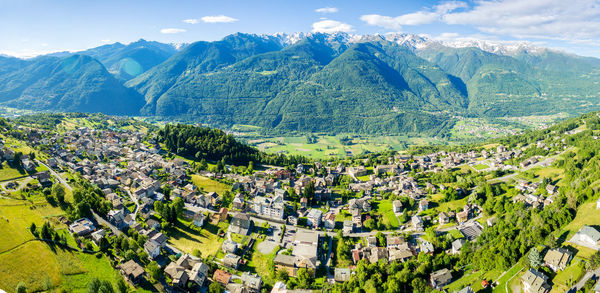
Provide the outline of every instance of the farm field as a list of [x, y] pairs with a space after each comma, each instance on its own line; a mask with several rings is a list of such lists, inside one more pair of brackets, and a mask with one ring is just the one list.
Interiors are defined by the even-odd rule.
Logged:
[[[202, 256], [214, 255], [220, 249], [222, 240], [224, 240], [217, 235], [219, 227], [209, 223], [205, 223], [204, 227], [199, 231], [194, 228], [191, 228], [191, 223], [186, 221], [180, 220], [180, 223], [173, 229], [169, 230], [169, 243], [175, 247], [186, 253], [192, 254], [194, 250], [198, 249], [202, 254]], [[224, 231], [227, 227], [222, 227]]]
[[195, 174], [194, 173], [191, 177], [192, 182], [200, 189], [204, 190], [206, 192], [215, 192], [221, 195], [226, 191], [228, 191], [232, 189], [226, 184], [217, 181], [206, 177]]
[[47, 244], [34, 239], [28, 228], [33, 221], [39, 227], [47, 220], [55, 227], [61, 229], [66, 227], [57, 221], [57, 217], [63, 214], [59, 208], [52, 207], [44, 201], [31, 204], [19, 200], [5, 199], [0, 199], [0, 232], [3, 236], [3, 241], [0, 241], [0, 287], [10, 293], [16, 287], [19, 282], [24, 282], [30, 292], [63, 289], [69, 292], [86, 292], [89, 281], [95, 277], [104, 280], [109, 280], [115, 284], [121, 278], [119, 273], [111, 267], [108, 259], [102, 255], [91, 255], [76, 251], [71, 251], [55, 246], [51, 247]]

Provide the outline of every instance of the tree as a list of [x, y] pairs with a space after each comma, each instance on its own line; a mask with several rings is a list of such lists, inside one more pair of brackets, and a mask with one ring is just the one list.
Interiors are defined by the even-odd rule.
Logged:
[[212, 282], [209, 286], [209, 293], [220, 293], [222, 292], [222, 288], [220, 284], [216, 282]]
[[533, 247], [530, 251], [528, 255], [529, 263], [530, 261], [530, 266], [534, 268], [538, 268], [542, 263], [542, 258], [539, 252], [536, 247]]
[[369, 219], [364, 222], [364, 226], [368, 229], [371, 230], [375, 230], [376, 228], [376, 223], [373, 218], [371, 218]]
[[36, 227], [35, 223], [32, 223], [30, 226], [30, 232], [37, 237], [37, 234]]
[[157, 281], [160, 280], [161, 274], [161, 269], [157, 262], [156, 261], [153, 261], [147, 266], [147, 270], [150, 276], [153, 281]]
[[98, 278], [94, 278], [88, 285], [88, 293], [95, 293], [99, 292], [100, 288], [102, 285], [102, 284]]
[[65, 190], [62, 184], [58, 183], [52, 186], [52, 193], [57, 199], [59, 203], [64, 203], [65, 194], [66, 194]]
[[117, 283], [117, 291], [120, 293], [127, 293], [128, 291], [128, 287], [124, 280], [121, 277]]
[[15, 291], [18, 293], [27, 293], [27, 288], [25, 284], [26, 283], [20, 282], [16, 287]]
[[297, 272], [297, 276], [298, 284], [300, 288], [307, 289], [311, 288], [311, 287], [314, 282], [314, 278], [310, 271], [305, 268], [299, 268]]

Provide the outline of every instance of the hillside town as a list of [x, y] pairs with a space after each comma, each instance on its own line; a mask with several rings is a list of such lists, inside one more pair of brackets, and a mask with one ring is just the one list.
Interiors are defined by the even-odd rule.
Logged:
[[[106, 254], [131, 286], [150, 284], [155, 291], [234, 292], [300, 292], [317, 288], [305, 284], [318, 280], [331, 285], [346, 283], [366, 265], [386, 263], [408, 264], [424, 258], [447, 258], [451, 262], [428, 273], [427, 289], [451, 292], [475, 292], [469, 283], [461, 287], [461, 276], [452, 263], [462, 258], [464, 248], [471, 249], [486, 230], [495, 226], [502, 215], [491, 211], [499, 208], [477, 198], [492, 183], [505, 184], [513, 196], [506, 199], [527, 209], [541, 211], [551, 205], [560, 192], [556, 182], [545, 177], [534, 179], [518, 175], [533, 169], [552, 166], [558, 157], [572, 149], [560, 136], [517, 148], [508, 148], [500, 144], [475, 151], [440, 151], [424, 155], [396, 153], [374, 157], [305, 163], [285, 167], [267, 166], [249, 167], [239, 173], [234, 165], [202, 166], [200, 162], [173, 155], [161, 145], [155, 133], [117, 129], [107, 130], [79, 127], [62, 133], [22, 127], [32, 148], [42, 150], [43, 155], [17, 154], [7, 145], [2, 146], [2, 159], [12, 163], [17, 160], [44, 189], [62, 185], [77, 200], [74, 184], [99, 192], [99, 207], [92, 207], [86, 216], [66, 220], [68, 230], [81, 250], [115, 251]], [[540, 265], [522, 268], [519, 285], [524, 292], [549, 292], [552, 288], [551, 277], [571, 266], [577, 251], [558, 246], [537, 250]], [[584, 225], [567, 242], [596, 251], [600, 248], [600, 231], [594, 226]], [[483, 277], [477, 280], [478, 291], [498, 286], [497, 280]], [[197, 178], [225, 187], [218, 192]], [[85, 215], [75, 201], [74, 215]], [[18, 188], [19, 180], [14, 180], [11, 187]], [[541, 267], [548, 268], [553, 275], [547, 274]]]

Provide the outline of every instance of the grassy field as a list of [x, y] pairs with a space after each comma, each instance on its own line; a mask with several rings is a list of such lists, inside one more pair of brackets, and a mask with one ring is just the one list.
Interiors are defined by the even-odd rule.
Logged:
[[269, 260], [274, 259], [279, 249], [277, 246], [270, 254], [264, 254], [260, 253], [257, 249], [257, 245], [263, 241], [259, 240], [254, 243], [252, 256], [249, 262], [245, 266], [244, 271], [249, 271], [252, 273], [256, 273], [263, 278], [263, 282], [267, 284], [273, 285], [276, 280], [271, 277], [269, 266]]
[[195, 249], [198, 249], [202, 254], [202, 256], [214, 255], [221, 247], [222, 238], [217, 235], [219, 227], [208, 223], [199, 231], [190, 224], [190, 222], [180, 220], [180, 222], [175, 229], [171, 229], [169, 232], [169, 243], [186, 253], [192, 254]]
[[478, 164], [471, 166], [476, 170], [481, 170], [488, 169], [489, 167], [488, 165], [484, 164]]
[[385, 201], [376, 201], [373, 203], [374, 207], [374, 210], [383, 217], [383, 222], [393, 229], [397, 229], [399, 227], [399, 223], [397, 218], [393, 211], [393, 206], [392, 201], [388, 200], [383, 200]]
[[[424, 144], [441, 143], [441, 141], [432, 138], [428, 138], [401, 136], [365, 136], [353, 135], [349, 136], [341, 134], [336, 136], [326, 135], [317, 135], [315, 143], [309, 143], [305, 136], [267, 137], [252, 135], [245, 137], [248, 143], [264, 151], [271, 153], [276, 153], [297, 154], [319, 159], [331, 157], [344, 157], [348, 155], [357, 155], [372, 152], [381, 152], [387, 150], [405, 150], [409, 144]], [[350, 143], [342, 143], [347, 137]]]
[[195, 174], [194, 173], [191, 177], [192, 182], [200, 189], [204, 190], [206, 192], [215, 192], [221, 195], [226, 191], [231, 190], [231, 187], [228, 185], [211, 179], [206, 177]]
[[579, 229], [585, 225], [600, 225], [600, 213], [596, 208], [596, 201], [582, 204], [578, 209], [576, 216], [573, 220], [555, 235], [563, 238], [568, 241]]
[[481, 282], [484, 279], [491, 283], [503, 272], [501, 270], [481, 271], [474, 271], [468, 270], [463, 276], [446, 287], [444, 288], [449, 292], [454, 292], [459, 290], [467, 286], [469, 286], [476, 292], [482, 289]]
[[10, 180], [11, 179], [24, 176], [28, 174], [24, 171], [20, 171], [14, 168], [10, 167], [6, 161], [1, 164], [0, 175], [0, 181]]
[[[115, 283], [120, 277], [119, 273], [111, 267], [108, 259], [104, 256], [90, 255], [75, 251], [70, 251], [55, 247], [51, 247], [45, 243], [34, 240], [28, 229], [32, 221], [39, 227], [46, 221], [51, 222], [54, 227], [64, 229], [64, 225], [59, 224], [56, 217], [63, 214], [61, 210], [53, 207], [45, 202], [39, 202], [33, 205], [19, 200], [0, 199], [0, 235], [4, 235], [0, 244], [0, 288], [12, 293], [19, 282], [25, 282], [29, 292], [63, 289], [69, 292], [86, 292], [89, 281], [95, 277]], [[68, 233], [69, 243], [74, 242]]]
[[[498, 285], [494, 288], [493, 292], [498, 293], [505, 293], [507, 288], [511, 293], [512, 291], [510, 284], [512, 284], [514, 280], [520, 281], [520, 277], [525, 269], [521, 264], [522, 263], [518, 263], [507, 271], [502, 277], [497, 280]], [[519, 291], [515, 293], [520, 293]]]
[[578, 258], [574, 258], [566, 269], [562, 271], [558, 272], [552, 281], [554, 285], [551, 292], [566, 292], [573, 284], [575, 282], [585, 273], [585, 266], [583, 261]]

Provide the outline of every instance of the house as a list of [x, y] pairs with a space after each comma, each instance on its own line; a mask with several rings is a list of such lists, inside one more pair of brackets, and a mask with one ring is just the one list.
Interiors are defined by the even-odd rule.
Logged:
[[415, 230], [418, 231], [423, 231], [424, 229], [423, 225], [423, 221], [420, 216], [414, 215], [416, 216], [412, 216], [411, 221]]
[[434, 288], [439, 290], [441, 289], [452, 281], [452, 275], [450, 271], [445, 268], [434, 272], [430, 275], [430, 279], [431, 285]]
[[94, 231], [95, 231], [95, 227], [91, 221], [86, 218], [82, 218], [77, 220], [70, 225], [69, 226], [69, 231], [74, 234], [76, 234], [80, 236], [86, 236], [90, 234]]
[[469, 211], [465, 210], [456, 214], [456, 218], [459, 224], [461, 224], [467, 222], [469, 218]]
[[374, 236], [370, 236], [366, 238], [367, 246], [368, 247], [377, 247], [377, 238]]
[[394, 248], [389, 248], [388, 253], [388, 258], [390, 262], [397, 261], [405, 262], [414, 256], [413, 250], [409, 246], [406, 242]]
[[351, 272], [349, 268], [335, 268], [334, 274], [334, 278], [336, 282], [345, 282], [349, 280], [351, 275]]
[[308, 214], [307, 217], [307, 224], [309, 227], [316, 228], [320, 226], [322, 214], [323, 214], [321, 210], [317, 209], [311, 209]]
[[449, 223], [450, 218], [449, 218], [448, 214], [444, 213], [446, 212], [441, 212], [439, 215], [438, 219], [440, 224], [445, 224]]
[[243, 213], [239, 213], [232, 217], [231, 222], [230, 220], [229, 232], [238, 234], [243, 235], [247, 235], [252, 226], [252, 222], [247, 214]]
[[197, 227], [202, 227], [204, 223], [205, 218], [204, 213], [200, 212], [199, 212], [195, 214], [193, 220], [193, 224]]
[[238, 210], [242, 210], [244, 207], [245, 200], [243, 195], [241, 193], [237, 193], [233, 200], [233, 208]]
[[554, 194], [558, 191], [558, 187], [554, 185], [550, 184], [549, 183], [546, 187], [546, 190], [549, 195], [553, 195]]
[[158, 232], [149, 239], [152, 240], [156, 242], [160, 247], [164, 247], [166, 246], [167, 238], [162, 232]]
[[422, 199], [419, 203], [419, 209], [420, 211], [424, 211], [424, 210], [428, 209], [428, 205], [429, 203], [426, 199]]
[[451, 254], [459, 254], [462, 247], [466, 241], [465, 240], [461, 238], [462, 239], [456, 239], [456, 240], [452, 242], [451, 246], [452, 246], [451, 252], [453, 253]]
[[123, 210], [112, 210], [107, 213], [107, 217], [108, 221], [114, 225], [119, 228], [123, 228], [125, 224], [125, 214]]
[[307, 208], [308, 200], [306, 197], [302, 197], [300, 200], [300, 206], [303, 208]]
[[223, 286], [227, 286], [231, 278], [232, 274], [222, 270], [218, 269], [214, 272], [213, 276], [213, 280], [223, 285]]
[[153, 259], [160, 255], [160, 251], [161, 245], [155, 241], [151, 239], [144, 243], [144, 248], [145, 252], [149, 255], [149, 257]]
[[228, 253], [235, 254], [238, 249], [238, 243], [237, 243], [234, 241], [226, 239], [223, 243], [222, 246], [222, 250], [226, 253]]
[[402, 202], [399, 200], [394, 200], [392, 206], [393, 204], [393, 212], [396, 213], [401, 213], [403, 208]]
[[284, 197], [278, 196], [271, 198], [260, 196], [256, 196], [251, 203], [251, 210], [257, 214], [262, 216], [271, 218], [276, 219], [283, 219], [285, 210], [283, 198]]
[[220, 221], [226, 221], [227, 219], [228, 213], [228, 209], [224, 207], [222, 207], [219, 211], [219, 217]]
[[469, 286], [466, 287], [458, 291], [454, 291], [454, 293], [474, 293], [473, 289]]
[[482, 228], [478, 222], [473, 222], [475, 223], [471, 223], [464, 225], [465, 226], [459, 228], [459, 230], [464, 237], [468, 240], [471, 241], [475, 239], [480, 235], [482, 234]]
[[194, 264], [189, 274], [189, 279], [193, 281], [201, 287], [207, 278], [208, 273], [209, 269], [207, 265], [201, 262]]
[[336, 217], [334, 213], [333, 212], [329, 212], [325, 214], [324, 218], [323, 225], [326, 229], [333, 230], [335, 227], [335, 219]]
[[600, 209], [600, 196], [596, 202], [596, 209]]
[[343, 226], [342, 233], [346, 235], [352, 233], [354, 228], [354, 224], [352, 220], [346, 220], [343, 222]]
[[551, 286], [547, 283], [548, 277], [540, 272], [534, 269], [530, 269], [522, 276], [521, 280], [523, 292], [528, 293], [546, 293], [551, 290]]
[[296, 261], [296, 257], [288, 255], [281, 254], [277, 254], [273, 260], [277, 270], [283, 270], [287, 272], [289, 276], [295, 277], [296, 275], [297, 269], [295, 265]]
[[93, 242], [97, 245], [99, 245], [101, 239], [105, 237], [106, 233], [107, 232], [103, 229], [99, 229], [99, 230], [92, 233], [91, 236]]
[[393, 248], [397, 248], [399, 247], [406, 242], [403, 237], [399, 236], [387, 235], [386, 240], [387, 247], [388, 249]]
[[249, 292], [253, 293], [257, 293], [261, 291], [263, 282], [262, 283], [262, 278], [256, 274], [252, 274], [248, 272], [244, 272], [241, 277], [242, 284], [247, 288]]
[[239, 256], [232, 254], [227, 254], [223, 259], [223, 265], [230, 268], [237, 269], [239, 265], [239, 263], [241, 259]]
[[544, 258], [544, 263], [555, 272], [560, 270], [564, 270], [567, 266], [572, 257], [572, 253], [568, 250], [563, 248], [555, 248], [549, 250], [546, 254]]
[[122, 274], [126, 278], [131, 282], [134, 284], [136, 284], [140, 282], [145, 272], [142, 266], [141, 266], [133, 260], [130, 260], [120, 265], [120, 270]]
[[428, 241], [422, 241], [419, 245], [420, 251], [426, 254], [434, 255], [433, 254], [435, 250], [434, 247], [432, 243]]
[[576, 241], [581, 243], [581, 244], [594, 247], [597, 246], [600, 240], [600, 232], [598, 231], [594, 228], [586, 225], [581, 228], [572, 239], [571, 241]]

